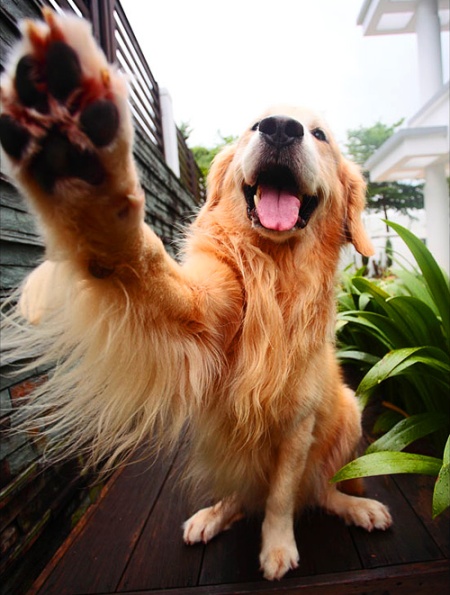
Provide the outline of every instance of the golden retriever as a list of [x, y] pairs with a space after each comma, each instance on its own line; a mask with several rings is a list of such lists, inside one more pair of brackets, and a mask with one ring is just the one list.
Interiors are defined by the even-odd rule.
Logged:
[[31, 428], [39, 424], [50, 439], [49, 448], [65, 455], [88, 449], [92, 465], [107, 459], [111, 467], [145, 439], [156, 444], [175, 443], [188, 419], [191, 453], [189, 475], [217, 503], [196, 513], [184, 525], [184, 541], [189, 544], [211, 539], [247, 512], [264, 510], [260, 562], [265, 578], [277, 580], [300, 563], [293, 530], [295, 512], [313, 504], [368, 530], [389, 528], [392, 517], [380, 502], [339, 491], [329, 478], [353, 456], [361, 433], [359, 406], [351, 390], [345, 386], [334, 354], [335, 277], [341, 247], [350, 241], [361, 254], [370, 255], [373, 249], [360, 221], [366, 188], [358, 168], [343, 157], [322, 117], [310, 110], [276, 107], [254, 120], [237, 143], [224, 149], [214, 161], [209, 178], [208, 198], [187, 233], [180, 264], [167, 255], [161, 242], [143, 220], [144, 200], [132, 154], [133, 135], [125, 81], [96, 46], [87, 23], [71, 16], [56, 16], [47, 9], [44, 22], [25, 22], [22, 40], [13, 53], [1, 84], [3, 107], [0, 130], [2, 144], [13, 174], [38, 218], [47, 244], [47, 259], [25, 282], [17, 312], [7, 317], [6, 326], [17, 357], [29, 353], [30, 348], [45, 354], [39, 362], [58, 362], [53, 376], [37, 393], [29, 406]]

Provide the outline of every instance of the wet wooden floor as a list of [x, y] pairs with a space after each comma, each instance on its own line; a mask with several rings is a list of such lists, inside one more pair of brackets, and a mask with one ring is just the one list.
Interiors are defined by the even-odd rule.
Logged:
[[164, 594], [181, 595], [272, 593], [314, 595], [415, 595], [419, 594], [438, 595], [450, 592], [449, 561], [449, 514], [432, 521], [430, 513], [433, 479], [415, 475], [367, 479], [367, 494], [389, 504], [395, 525], [388, 531], [369, 534], [361, 529], [346, 526], [341, 520], [319, 511], [306, 512], [295, 527], [301, 560], [299, 569], [288, 573], [283, 580], [272, 583], [263, 580], [258, 565], [261, 519], [244, 519], [206, 545], [185, 546], [181, 538], [181, 523], [195, 511], [176, 483], [183, 463], [179, 452], [168, 459], [160, 459], [150, 468], [148, 462], [138, 462], [119, 471], [107, 485], [98, 501], [71, 534], [36, 582], [31, 592], [36, 595]]

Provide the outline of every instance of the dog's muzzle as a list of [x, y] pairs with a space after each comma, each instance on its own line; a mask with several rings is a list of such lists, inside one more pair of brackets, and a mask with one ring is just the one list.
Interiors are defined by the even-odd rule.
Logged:
[[305, 228], [318, 203], [318, 197], [302, 194], [298, 178], [289, 165], [289, 152], [295, 150], [297, 145], [302, 142], [304, 135], [304, 129], [301, 123], [294, 119], [283, 116], [270, 116], [260, 121], [257, 127], [261, 140], [266, 146], [263, 152], [265, 156], [257, 176], [256, 184], [252, 186], [244, 185], [244, 194], [247, 204], [247, 213], [254, 227], [261, 227], [273, 231], [284, 232]]

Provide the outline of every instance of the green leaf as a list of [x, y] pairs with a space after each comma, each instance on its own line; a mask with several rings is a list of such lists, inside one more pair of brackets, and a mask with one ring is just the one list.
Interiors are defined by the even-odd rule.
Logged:
[[435, 314], [427, 304], [420, 300], [412, 296], [395, 296], [388, 299], [387, 303], [394, 313], [396, 318], [411, 338], [411, 345], [434, 345], [446, 350], [446, 345], [441, 324]]
[[384, 435], [369, 446], [366, 451], [366, 454], [383, 451], [400, 451], [413, 442], [442, 428], [448, 426], [448, 419], [443, 414], [435, 413], [418, 414], [402, 420]]
[[355, 363], [355, 362], [367, 364], [371, 366], [375, 365], [379, 360], [380, 358], [376, 356], [360, 350], [354, 350], [342, 349], [335, 352], [338, 358], [341, 363]]
[[355, 307], [355, 305], [352, 298], [349, 294], [342, 294], [338, 296], [338, 305], [339, 309], [344, 310], [353, 310]]
[[370, 304], [371, 296], [369, 293], [361, 293], [359, 297], [358, 306], [360, 310], [365, 310], [368, 305]]
[[337, 320], [335, 326], [335, 332], [338, 333], [348, 324], [348, 321], [342, 320]]
[[381, 288], [375, 283], [363, 278], [354, 279], [354, 284], [360, 291], [364, 291], [372, 295], [379, 308], [385, 313], [395, 326], [398, 333], [404, 337], [403, 343], [395, 346], [416, 345], [430, 345], [437, 344], [445, 349], [445, 339], [443, 334], [441, 325], [435, 314], [427, 305], [417, 298], [409, 296], [396, 295], [392, 296]]
[[354, 310], [338, 314], [337, 320], [345, 320], [359, 326], [374, 338], [381, 342], [384, 347], [390, 350], [400, 346], [405, 346], [405, 338], [398, 330], [394, 322], [386, 316], [377, 313], [365, 311]]
[[388, 225], [396, 231], [411, 251], [424, 277], [431, 294], [433, 297], [441, 317], [448, 341], [450, 341], [450, 310], [449, 306], [450, 300], [450, 292], [448, 280], [424, 243], [411, 232], [399, 224], [389, 221], [385, 221]]
[[367, 293], [374, 296], [380, 297], [384, 300], [390, 297], [390, 294], [385, 291], [379, 287], [376, 283], [367, 279], [363, 277], [356, 277], [352, 280], [355, 287], [362, 293], [366, 292]]
[[407, 270], [402, 268], [395, 271], [395, 273], [402, 283], [408, 293], [428, 305], [428, 306], [436, 315], [440, 314], [433, 299], [422, 277], [419, 272]]
[[416, 347], [412, 348], [405, 348], [393, 350], [388, 353], [376, 364], [368, 372], [364, 377], [358, 387], [356, 393], [360, 398], [364, 407], [367, 403], [373, 389], [388, 378], [404, 374], [413, 366], [421, 363], [439, 372], [446, 374], [450, 373], [450, 366], [448, 363], [448, 358], [442, 350], [430, 347]]
[[379, 415], [376, 421], [372, 430], [373, 434], [381, 434], [387, 432], [393, 428], [397, 423], [406, 418], [398, 412], [388, 409]]
[[433, 518], [437, 517], [441, 513], [450, 506], [450, 436], [448, 437], [444, 451], [443, 460], [443, 464], [440, 471], [434, 488], [432, 508], [433, 512]]
[[424, 455], [401, 452], [395, 452], [385, 451], [365, 455], [349, 463], [339, 470], [332, 479], [332, 483], [362, 477], [392, 474], [410, 473], [437, 476], [442, 466], [442, 460]]

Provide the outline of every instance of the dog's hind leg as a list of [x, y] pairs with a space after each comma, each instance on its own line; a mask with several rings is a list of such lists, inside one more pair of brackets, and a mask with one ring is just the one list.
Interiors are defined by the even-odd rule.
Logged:
[[384, 504], [372, 499], [354, 496], [340, 492], [335, 486], [329, 486], [322, 498], [321, 505], [329, 512], [343, 518], [348, 525], [352, 524], [363, 528], [370, 532], [375, 529], [384, 530], [388, 529], [392, 524], [392, 519], [388, 509]]
[[230, 528], [234, 522], [244, 517], [237, 497], [231, 497], [219, 501], [216, 505], [202, 509], [195, 514], [183, 524], [183, 538], [186, 544], [190, 545], [200, 542], [207, 543], [214, 537], [221, 532]]

